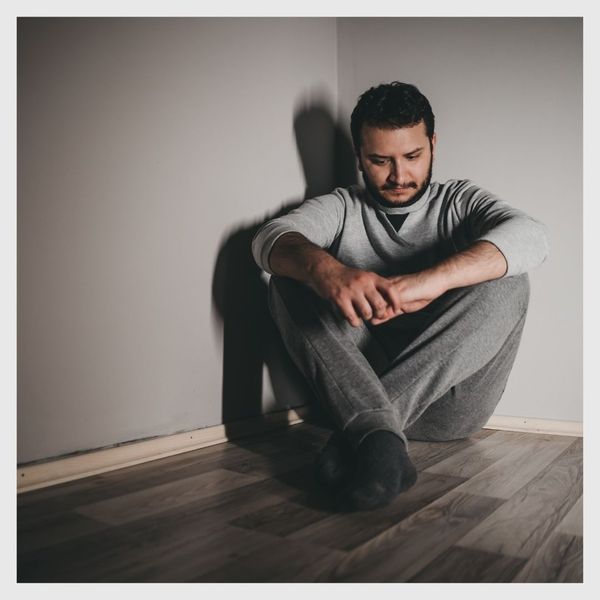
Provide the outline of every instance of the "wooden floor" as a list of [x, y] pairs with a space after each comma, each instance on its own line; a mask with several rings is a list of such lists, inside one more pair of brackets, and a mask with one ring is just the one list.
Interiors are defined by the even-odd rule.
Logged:
[[486, 430], [467, 440], [439, 443], [411, 442], [409, 450], [420, 474], [416, 485], [385, 508], [366, 513], [336, 514], [330, 499], [320, 491], [312, 479], [312, 463], [329, 432], [314, 425], [302, 424], [252, 438], [223, 444], [18, 496], [18, 582], [582, 582], [583, 545], [582, 514], [582, 442], [581, 438]]

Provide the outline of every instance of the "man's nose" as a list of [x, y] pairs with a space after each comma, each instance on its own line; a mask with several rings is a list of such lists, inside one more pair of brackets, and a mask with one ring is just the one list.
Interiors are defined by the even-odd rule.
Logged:
[[395, 184], [400, 184], [402, 180], [403, 174], [404, 174], [399, 164], [395, 162], [391, 162], [390, 171], [387, 179]]

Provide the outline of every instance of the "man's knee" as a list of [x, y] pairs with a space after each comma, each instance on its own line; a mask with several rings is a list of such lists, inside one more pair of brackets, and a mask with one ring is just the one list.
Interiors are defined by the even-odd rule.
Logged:
[[454, 392], [450, 391], [446, 397], [433, 404], [413, 423], [404, 430], [408, 439], [424, 441], [451, 441], [470, 437], [481, 430], [488, 421], [498, 402], [485, 406], [478, 406], [470, 402], [461, 403], [454, 400], [454, 404], [450, 404], [447, 398], [454, 398]]
[[496, 316], [513, 321], [519, 320], [526, 314], [530, 296], [530, 286], [528, 274], [523, 274], [489, 281], [471, 286], [467, 288], [463, 288], [464, 292], [457, 290], [458, 293], [465, 293], [468, 297], [470, 302], [484, 314], [490, 317]]
[[519, 275], [512, 276], [487, 282], [479, 286], [485, 302], [490, 305], [496, 304], [514, 307], [520, 315], [524, 314], [527, 310], [530, 296], [530, 285], [527, 273]]

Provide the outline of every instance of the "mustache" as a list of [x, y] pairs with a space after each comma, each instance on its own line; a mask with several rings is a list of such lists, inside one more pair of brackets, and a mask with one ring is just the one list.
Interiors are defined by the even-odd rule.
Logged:
[[402, 185], [390, 185], [388, 184], [384, 185], [382, 189], [387, 190], [411, 189], [417, 189], [418, 186], [417, 186], [416, 182], [412, 182]]

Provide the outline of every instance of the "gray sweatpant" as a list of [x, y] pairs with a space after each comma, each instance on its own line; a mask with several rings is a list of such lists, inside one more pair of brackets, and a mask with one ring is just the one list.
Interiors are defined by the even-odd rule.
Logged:
[[419, 312], [401, 315], [377, 327], [366, 323], [355, 329], [327, 303], [305, 286], [291, 279], [273, 276], [269, 288], [269, 306], [289, 353], [332, 418], [335, 427], [344, 432], [355, 447], [369, 433], [376, 430], [391, 430], [404, 440], [411, 439], [440, 441], [467, 437], [480, 429], [492, 414], [502, 395], [517, 352], [526, 316], [529, 298], [529, 280], [526, 274], [491, 281], [448, 291]]

